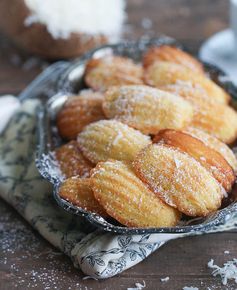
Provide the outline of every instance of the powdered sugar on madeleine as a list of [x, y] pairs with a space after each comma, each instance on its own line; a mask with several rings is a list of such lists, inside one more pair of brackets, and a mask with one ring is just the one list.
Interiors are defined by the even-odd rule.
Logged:
[[154, 145], [149, 145], [140, 152], [133, 163], [137, 175], [166, 203], [178, 208], [182, 212], [190, 216], [204, 216], [216, 210], [220, 207], [223, 196], [225, 192], [222, 187], [215, 179], [202, 165], [189, 155], [171, 147], [164, 145], [152, 144]]
[[107, 90], [103, 104], [103, 109], [107, 118], [111, 119], [113, 118], [139, 130], [146, 134], [155, 134], [161, 129], [170, 128], [177, 129], [181, 129], [186, 126], [191, 122], [193, 115], [193, 109], [191, 105], [180, 97], [151, 87], [139, 85], [134, 85], [128, 86], [113, 87]]

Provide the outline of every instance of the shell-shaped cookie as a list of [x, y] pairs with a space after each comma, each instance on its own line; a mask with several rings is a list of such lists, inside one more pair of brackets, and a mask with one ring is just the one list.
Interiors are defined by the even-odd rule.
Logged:
[[178, 83], [162, 86], [161, 89], [180, 96], [184, 98], [184, 99], [193, 103], [202, 103], [206, 101], [212, 102], [214, 103], [219, 102], [218, 97], [217, 100], [215, 95], [208, 95], [204, 88], [200, 86], [192, 85], [192, 83], [189, 83], [185, 81], [178, 81]]
[[230, 101], [230, 96], [219, 86], [211, 80], [203, 75], [195, 72], [189, 69], [178, 64], [167, 62], [163, 62], [159, 61], [161, 62], [156, 62], [152, 65], [147, 68], [144, 73], [144, 79], [146, 84], [159, 88], [165, 87], [165, 86], [177, 84], [186, 82], [187, 86], [191, 86], [195, 87], [202, 88], [210, 98], [214, 98], [217, 102], [226, 104]]
[[67, 179], [68, 178], [74, 176], [85, 177], [89, 177], [90, 170], [93, 168], [93, 164], [88, 160], [84, 157], [81, 151], [78, 146], [77, 142], [73, 140], [68, 143], [64, 145], [63, 145], [55, 150], [55, 155], [57, 162], [58, 160], [59, 166], [61, 171]]
[[205, 216], [219, 208], [224, 194], [224, 190], [213, 176], [197, 161], [189, 155], [171, 147], [163, 145], [154, 144], [148, 146], [140, 152], [133, 163], [136, 172], [143, 182], [147, 183], [151, 190], [153, 190], [163, 201], [189, 216]]
[[61, 136], [67, 140], [76, 139], [79, 132], [81, 132], [84, 127], [85, 126], [91, 123], [105, 118], [102, 108], [103, 94], [93, 92], [89, 90], [85, 90], [85, 91], [81, 93], [77, 96], [70, 97], [61, 110], [57, 116], [57, 127]]
[[223, 156], [233, 169], [236, 174], [237, 172], [237, 159], [235, 155], [231, 149], [224, 143], [215, 137], [201, 130], [197, 129], [193, 127], [189, 127], [183, 130], [192, 136], [200, 140], [209, 147], [215, 150], [221, 154]]
[[86, 178], [83, 178], [73, 177], [64, 181], [61, 185], [59, 189], [59, 193], [60, 197], [68, 201], [74, 205], [91, 212], [96, 213], [102, 216], [107, 216], [106, 212], [103, 208], [98, 202], [95, 198], [92, 190], [91, 187], [90, 179]]
[[176, 225], [180, 218], [180, 213], [175, 209], [165, 204], [151, 191], [148, 188], [135, 174], [131, 166], [121, 161], [110, 160], [106, 162], [101, 162], [92, 170], [91, 179], [92, 187], [95, 197], [107, 212], [111, 216], [124, 225], [132, 227], [167, 227]]
[[183, 84], [173, 85], [163, 87], [163, 89], [176, 94], [183, 97], [193, 105], [194, 111], [194, 115], [192, 123], [192, 126], [196, 127], [209, 133], [210, 134], [215, 136], [221, 140], [226, 143], [232, 143], [237, 137], [237, 114], [235, 110], [229, 106], [215, 102], [214, 98], [208, 98], [203, 89], [190, 86]]
[[85, 72], [85, 81], [88, 86], [93, 89], [97, 91], [104, 91], [110, 87], [116, 85], [137, 84], [142, 84], [143, 82], [142, 77], [143, 71], [141, 66], [134, 63], [131, 59], [123, 57], [117, 56], [107, 56], [102, 58], [92, 59], [88, 61]]
[[139, 130], [146, 134], [155, 134], [161, 129], [170, 128], [177, 129], [181, 129], [191, 122], [193, 115], [193, 110], [192, 105], [180, 97], [155, 88], [153, 88], [146, 86], [136, 86], [132, 85], [128, 86], [113, 87], [108, 90], [105, 95], [105, 100], [103, 103], [103, 109], [106, 116], [111, 119], [113, 118]]
[[232, 107], [221, 104], [206, 102], [201, 103], [193, 104], [194, 110], [194, 114], [193, 118], [191, 122], [191, 126], [195, 127], [204, 131], [214, 136], [219, 139], [223, 142], [229, 144], [235, 141], [237, 137], [237, 113]]
[[180, 131], [172, 130], [162, 130], [154, 137], [153, 142], [167, 145], [178, 149], [181, 151], [186, 153], [191, 156], [195, 159], [211, 173], [214, 177], [224, 188], [228, 193], [232, 188], [232, 186], [235, 180], [235, 177], [233, 169], [220, 153], [212, 149], [206, 145], [200, 140], [186, 133]]
[[145, 135], [138, 131], [122, 123], [115, 120], [102, 120], [91, 124], [85, 127], [83, 131], [78, 135], [78, 142], [79, 146], [86, 158], [88, 158], [91, 162], [96, 163], [100, 161], [105, 161], [110, 158], [119, 160], [123, 160], [132, 161], [135, 157], [138, 152], [147, 145], [151, 142], [150, 137]]
[[176, 47], [167, 45], [162, 45], [160, 46], [154, 46], [147, 50], [143, 57], [143, 63], [144, 67], [147, 67], [158, 61], [166, 61], [176, 63], [188, 68], [199, 73], [204, 73], [204, 69], [202, 64], [199, 61], [189, 54]]

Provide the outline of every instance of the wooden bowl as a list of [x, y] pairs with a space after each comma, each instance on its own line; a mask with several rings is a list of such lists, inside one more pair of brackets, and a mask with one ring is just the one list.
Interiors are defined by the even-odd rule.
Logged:
[[39, 23], [35, 23], [27, 27], [24, 23], [25, 19], [31, 14], [29, 9], [25, 4], [24, 0], [0, 0], [0, 30], [10, 38], [16, 45], [29, 52], [48, 59], [57, 59], [78, 57], [87, 51], [100, 45], [107, 43], [108, 41], [107, 37], [103, 35], [96, 35], [92, 36], [87, 34], [81, 33], [82, 34], [74, 33], [72, 34], [69, 39], [54, 39], [48, 31], [45, 25]]

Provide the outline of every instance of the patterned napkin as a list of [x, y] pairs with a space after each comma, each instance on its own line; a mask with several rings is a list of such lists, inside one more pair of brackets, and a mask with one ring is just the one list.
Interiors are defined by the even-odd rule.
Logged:
[[[52, 197], [52, 186], [40, 176], [35, 166], [36, 132], [36, 112], [39, 105], [39, 100], [26, 100], [14, 114], [0, 138], [0, 196], [15, 208], [39, 233], [53, 245], [58, 248], [71, 258], [75, 266], [80, 268], [85, 274], [95, 278], [101, 279], [113, 276], [131, 267], [140, 262], [165, 243], [166, 241], [180, 237], [182, 235], [172, 234], [118, 235], [97, 230], [82, 217], [74, 216], [66, 212], [57, 206]], [[0, 97], [0, 111], [2, 107], [1, 104], [5, 99]], [[9, 110], [5, 106], [3, 110]]]

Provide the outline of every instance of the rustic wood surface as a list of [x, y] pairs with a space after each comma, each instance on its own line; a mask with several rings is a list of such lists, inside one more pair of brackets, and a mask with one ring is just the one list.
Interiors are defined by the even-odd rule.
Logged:
[[[200, 289], [237, 289], [236, 284], [230, 282], [228, 288], [222, 285], [219, 278], [212, 277], [206, 263], [212, 258], [219, 265], [236, 257], [236, 248], [237, 244], [236, 233], [232, 232], [193, 237], [171, 241], [140, 264], [128, 270], [116, 277], [104, 281], [82, 280], [84, 275], [73, 267], [69, 259], [55, 249], [36, 232], [8, 205], [0, 199], [0, 290], [23, 289], [79, 289], [83, 290], [96, 289], [126, 289], [130, 287], [135, 287], [135, 283], [146, 283], [146, 289], [172, 290], [181, 289], [185, 286], [194, 286]], [[163, 33], [177, 38], [196, 51], [201, 42], [212, 34], [228, 26], [228, 1], [221, 0], [128, 0], [128, 16], [127, 37], [134, 38], [141, 36], [156, 36]], [[45, 64], [17, 50], [4, 36], [0, 35], [0, 94], [17, 94], [37, 75]], [[160, 278], [170, 277], [169, 282], [161, 282]]]

